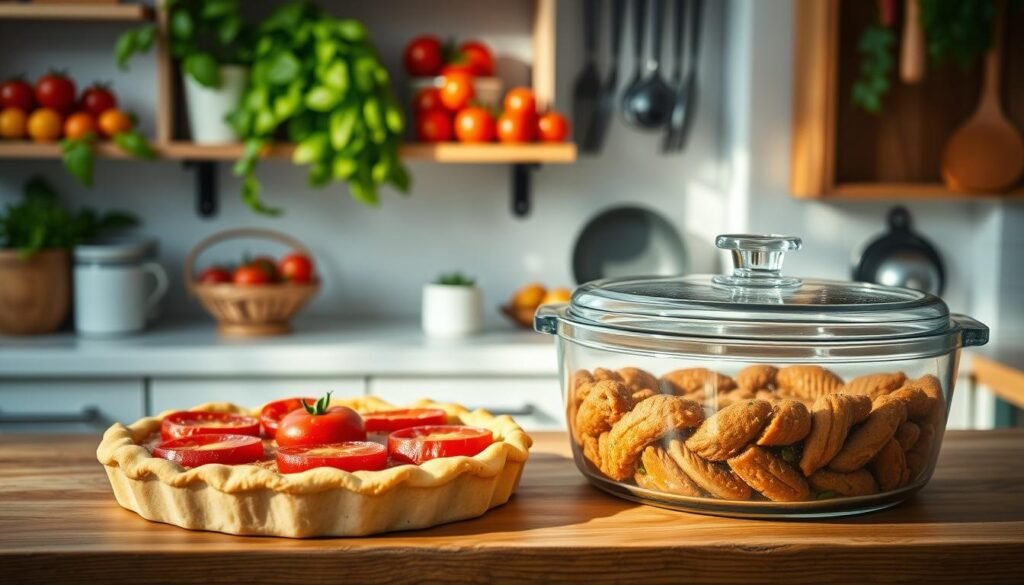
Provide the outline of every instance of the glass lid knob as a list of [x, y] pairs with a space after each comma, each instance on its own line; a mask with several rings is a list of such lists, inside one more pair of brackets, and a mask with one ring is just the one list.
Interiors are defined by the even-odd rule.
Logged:
[[712, 280], [715, 284], [733, 287], [774, 288], [795, 288], [801, 285], [801, 279], [781, 276], [781, 270], [785, 252], [802, 249], [802, 240], [798, 237], [774, 235], [728, 234], [717, 236], [716, 241], [717, 248], [731, 251], [734, 267], [732, 275], [715, 275]]

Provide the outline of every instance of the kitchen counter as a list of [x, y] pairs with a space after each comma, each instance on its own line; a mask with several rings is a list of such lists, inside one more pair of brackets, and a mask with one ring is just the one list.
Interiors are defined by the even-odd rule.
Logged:
[[6, 582], [188, 583], [323, 582], [327, 581], [409, 583], [435, 580], [456, 583], [633, 583], [726, 582], [795, 584], [833, 582], [1024, 583], [1024, 466], [1024, 431], [949, 432], [933, 481], [914, 498], [894, 509], [851, 518], [805, 521], [754, 521], [694, 515], [639, 505], [614, 498], [589, 486], [571, 463], [564, 433], [539, 433], [519, 490], [511, 502], [477, 519], [425, 530], [366, 538], [294, 540], [193, 532], [144, 520], [117, 505], [94, 453], [98, 437], [0, 436], [0, 560]]

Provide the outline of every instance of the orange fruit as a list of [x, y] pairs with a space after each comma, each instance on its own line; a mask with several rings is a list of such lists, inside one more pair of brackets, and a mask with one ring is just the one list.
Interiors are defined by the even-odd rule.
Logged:
[[61, 115], [55, 110], [48, 108], [42, 108], [34, 111], [29, 117], [27, 123], [27, 130], [30, 137], [37, 142], [55, 142], [61, 137], [62, 123]]
[[568, 302], [571, 298], [571, 291], [566, 288], [556, 288], [548, 291], [542, 300], [540, 304], [559, 303]]
[[521, 288], [513, 294], [511, 304], [516, 308], [535, 308], [540, 305], [547, 292], [544, 286], [538, 283], [531, 283]]
[[4, 138], [13, 139], [23, 138], [26, 133], [27, 116], [24, 110], [19, 108], [9, 107], [0, 111], [0, 137]]
[[64, 135], [66, 138], [73, 139], [81, 138], [90, 132], [96, 132], [96, 123], [92, 115], [86, 112], [76, 112], [68, 117], [64, 123]]
[[104, 137], [111, 138], [118, 133], [130, 131], [134, 125], [131, 118], [123, 111], [116, 109], [109, 109], [101, 114], [98, 120], [98, 126]]

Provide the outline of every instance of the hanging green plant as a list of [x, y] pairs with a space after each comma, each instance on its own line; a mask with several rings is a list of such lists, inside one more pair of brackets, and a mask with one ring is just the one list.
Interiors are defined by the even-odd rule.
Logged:
[[321, 187], [333, 181], [347, 182], [354, 198], [368, 205], [378, 204], [378, 187], [389, 184], [406, 193], [411, 180], [399, 157], [399, 148], [406, 123], [392, 92], [388, 72], [381, 64], [364, 24], [351, 19], [335, 19], [310, 1], [296, 1], [276, 9], [257, 29], [250, 80], [238, 110], [230, 116], [230, 123], [245, 140], [244, 156], [235, 164], [235, 173], [242, 178], [242, 198], [256, 211], [270, 215], [280, 212], [263, 204], [255, 172], [262, 150], [272, 141], [283, 138], [296, 144], [292, 159], [295, 164], [310, 166], [309, 183]]

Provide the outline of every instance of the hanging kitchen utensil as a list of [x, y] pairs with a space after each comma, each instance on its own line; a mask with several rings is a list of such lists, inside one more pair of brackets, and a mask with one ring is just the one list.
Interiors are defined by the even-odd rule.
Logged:
[[925, 78], [926, 60], [925, 38], [921, 18], [919, 0], [905, 0], [904, 23], [902, 37], [900, 59], [900, 80], [906, 84], [918, 84]]
[[911, 218], [908, 209], [898, 206], [891, 209], [888, 216], [889, 231], [868, 244], [862, 253], [853, 272], [853, 280], [915, 289], [939, 295], [943, 292], [945, 281], [945, 272], [943, 262], [937, 251], [927, 239], [912, 231]]
[[625, 21], [626, 0], [612, 0], [611, 37], [611, 50], [609, 71], [603, 86], [594, 116], [584, 142], [583, 151], [590, 153], [598, 153], [603, 147], [612, 116], [618, 85], [618, 74], [621, 49], [621, 42]]
[[957, 130], [946, 144], [942, 159], [942, 176], [947, 186], [954, 191], [992, 193], [1005, 191], [1014, 186], [1024, 172], [1024, 142], [1019, 131], [1006, 117], [1000, 102], [1001, 72], [1004, 22], [1006, 13], [1006, 2], [999, 0], [994, 17], [992, 44], [985, 57], [984, 79], [979, 104], [973, 115]]
[[625, 95], [623, 105], [626, 121], [639, 128], [647, 130], [656, 130], [664, 127], [671, 113], [674, 93], [661, 74], [662, 35], [665, 0], [653, 0], [653, 19], [651, 23], [651, 37], [652, 41], [651, 54], [646, 67], [648, 73], [638, 85], [632, 87], [630, 92]]
[[[677, 0], [676, 9], [676, 71], [674, 84], [676, 93], [672, 111], [662, 149], [665, 153], [682, 151], [686, 145], [691, 128], [695, 119], [698, 99], [698, 80], [697, 76], [700, 45], [700, 32], [702, 16], [702, 0], [690, 0], [691, 9], [688, 32], [684, 32], [686, 0]], [[684, 57], [681, 37], [685, 35], [690, 43], [685, 55], [685, 77], [682, 76]]]
[[601, 88], [600, 77], [597, 68], [597, 37], [600, 19], [600, 11], [599, 0], [583, 0], [583, 21], [585, 64], [575, 83], [573, 98], [573, 126], [574, 140], [579, 144], [583, 144], [585, 149], [585, 137], [592, 122]]
[[630, 117], [634, 114], [629, 106], [629, 102], [645, 81], [643, 77], [645, 68], [644, 53], [644, 36], [646, 25], [646, 8], [647, 0], [633, 0], [634, 4], [633, 21], [634, 29], [633, 33], [634, 53], [634, 73], [623, 94], [622, 101], [622, 106], [623, 115], [628, 123], [635, 124], [635, 120]]
[[676, 229], [661, 215], [647, 208], [627, 205], [605, 210], [590, 219], [576, 239], [573, 251], [573, 273], [577, 284], [615, 276], [659, 275], [665, 276], [686, 274], [689, 267], [689, 258], [683, 241]]

